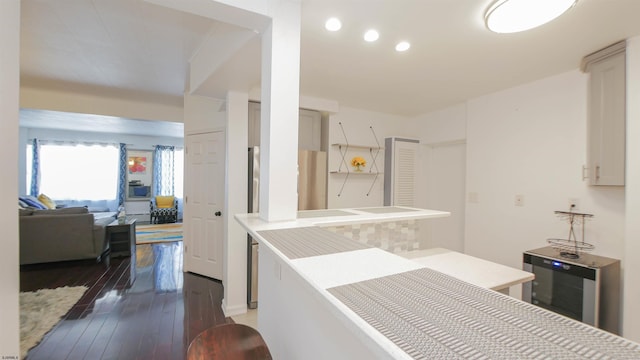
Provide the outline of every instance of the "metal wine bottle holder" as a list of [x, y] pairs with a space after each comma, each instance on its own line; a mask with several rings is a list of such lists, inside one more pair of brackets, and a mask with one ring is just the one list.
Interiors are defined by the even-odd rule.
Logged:
[[[551, 246], [559, 251], [561, 256], [566, 258], [575, 259], [579, 258], [581, 252], [588, 252], [594, 250], [594, 245], [584, 242], [584, 231], [585, 221], [593, 217], [593, 214], [578, 213], [570, 211], [554, 211], [556, 215], [570, 224], [569, 234], [567, 239], [549, 238], [547, 241]], [[574, 230], [574, 226], [582, 226], [582, 237], [581, 241], [578, 241]]]

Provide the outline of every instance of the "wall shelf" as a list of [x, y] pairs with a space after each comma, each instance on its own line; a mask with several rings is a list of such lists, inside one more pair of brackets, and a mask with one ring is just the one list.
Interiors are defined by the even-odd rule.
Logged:
[[347, 175], [345, 174], [354, 175], [376, 175], [383, 174], [383, 172], [372, 172], [364, 171], [360, 172], [352, 171], [330, 171], [330, 174], [340, 174]]
[[384, 147], [376, 145], [371, 146], [367, 145], [352, 144], [342, 143], [333, 143], [332, 146], [337, 146], [341, 148], [344, 147], [344, 148], [361, 149], [379, 150], [383, 150], [385, 148]]
[[[378, 171], [377, 159], [384, 147], [380, 145], [374, 130], [372, 126], [368, 126], [377, 145], [369, 145], [351, 144], [349, 143], [341, 121], [339, 125], [344, 137], [345, 143], [333, 143], [332, 146], [337, 147], [340, 154], [340, 162], [337, 170], [330, 171], [330, 174], [343, 174], [345, 175], [343, 183], [337, 196], [340, 197], [348, 180], [351, 175], [374, 175], [371, 185], [366, 195], [369, 196], [379, 176], [379, 175], [383, 173]], [[364, 150], [368, 151], [368, 159], [369, 166], [368, 171], [350, 171], [347, 153], [353, 154], [351, 150], [356, 150], [356, 155], [358, 150]]]

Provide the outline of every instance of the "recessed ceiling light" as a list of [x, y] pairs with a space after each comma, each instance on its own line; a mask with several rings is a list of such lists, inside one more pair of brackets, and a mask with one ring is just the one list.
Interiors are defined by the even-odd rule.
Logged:
[[364, 35], [364, 40], [368, 42], [373, 42], [379, 39], [379, 34], [376, 30], [372, 29], [369, 29]]
[[406, 41], [401, 41], [396, 45], [395, 50], [399, 52], [403, 52], [409, 49], [410, 47], [410, 43]]
[[487, 28], [496, 33], [513, 33], [528, 30], [544, 24], [556, 18], [561, 15], [576, 4], [578, 0], [496, 0], [489, 8], [485, 14], [485, 21]]
[[330, 31], [337, 31], [341, 29], [342, 25], [341, 21], [337, 18], [333, 17], [327, 20], [325, 24], [325, 28]]

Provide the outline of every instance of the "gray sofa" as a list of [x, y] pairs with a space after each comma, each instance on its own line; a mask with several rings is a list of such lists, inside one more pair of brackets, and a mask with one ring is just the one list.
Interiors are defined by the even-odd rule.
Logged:
[[72, 260], [91, 259], [100, 260], [101, 255], [107, 250], [109, 245], [106, 239], [106, 225], [110, 223], [115, 219], [116, 213], [90, 213], [86, 207], [73, 207], [51, 210], [40, 210], [20, 209], [19, 223], [20, 237], [20, 265]]

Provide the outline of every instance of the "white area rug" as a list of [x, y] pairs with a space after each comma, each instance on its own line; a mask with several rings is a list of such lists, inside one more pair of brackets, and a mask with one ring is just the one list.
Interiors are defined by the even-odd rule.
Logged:
[[40, 342], [44, 335], [56, 325], [59, 321], [80, 299], [87, 289], [87, 287], [81, 286], [76, 287], [64, 287], [53, 289], [42, 289], [35, 292], [20, 292], [20, 344], [21, 358], [24, 358], [29, 350]]

